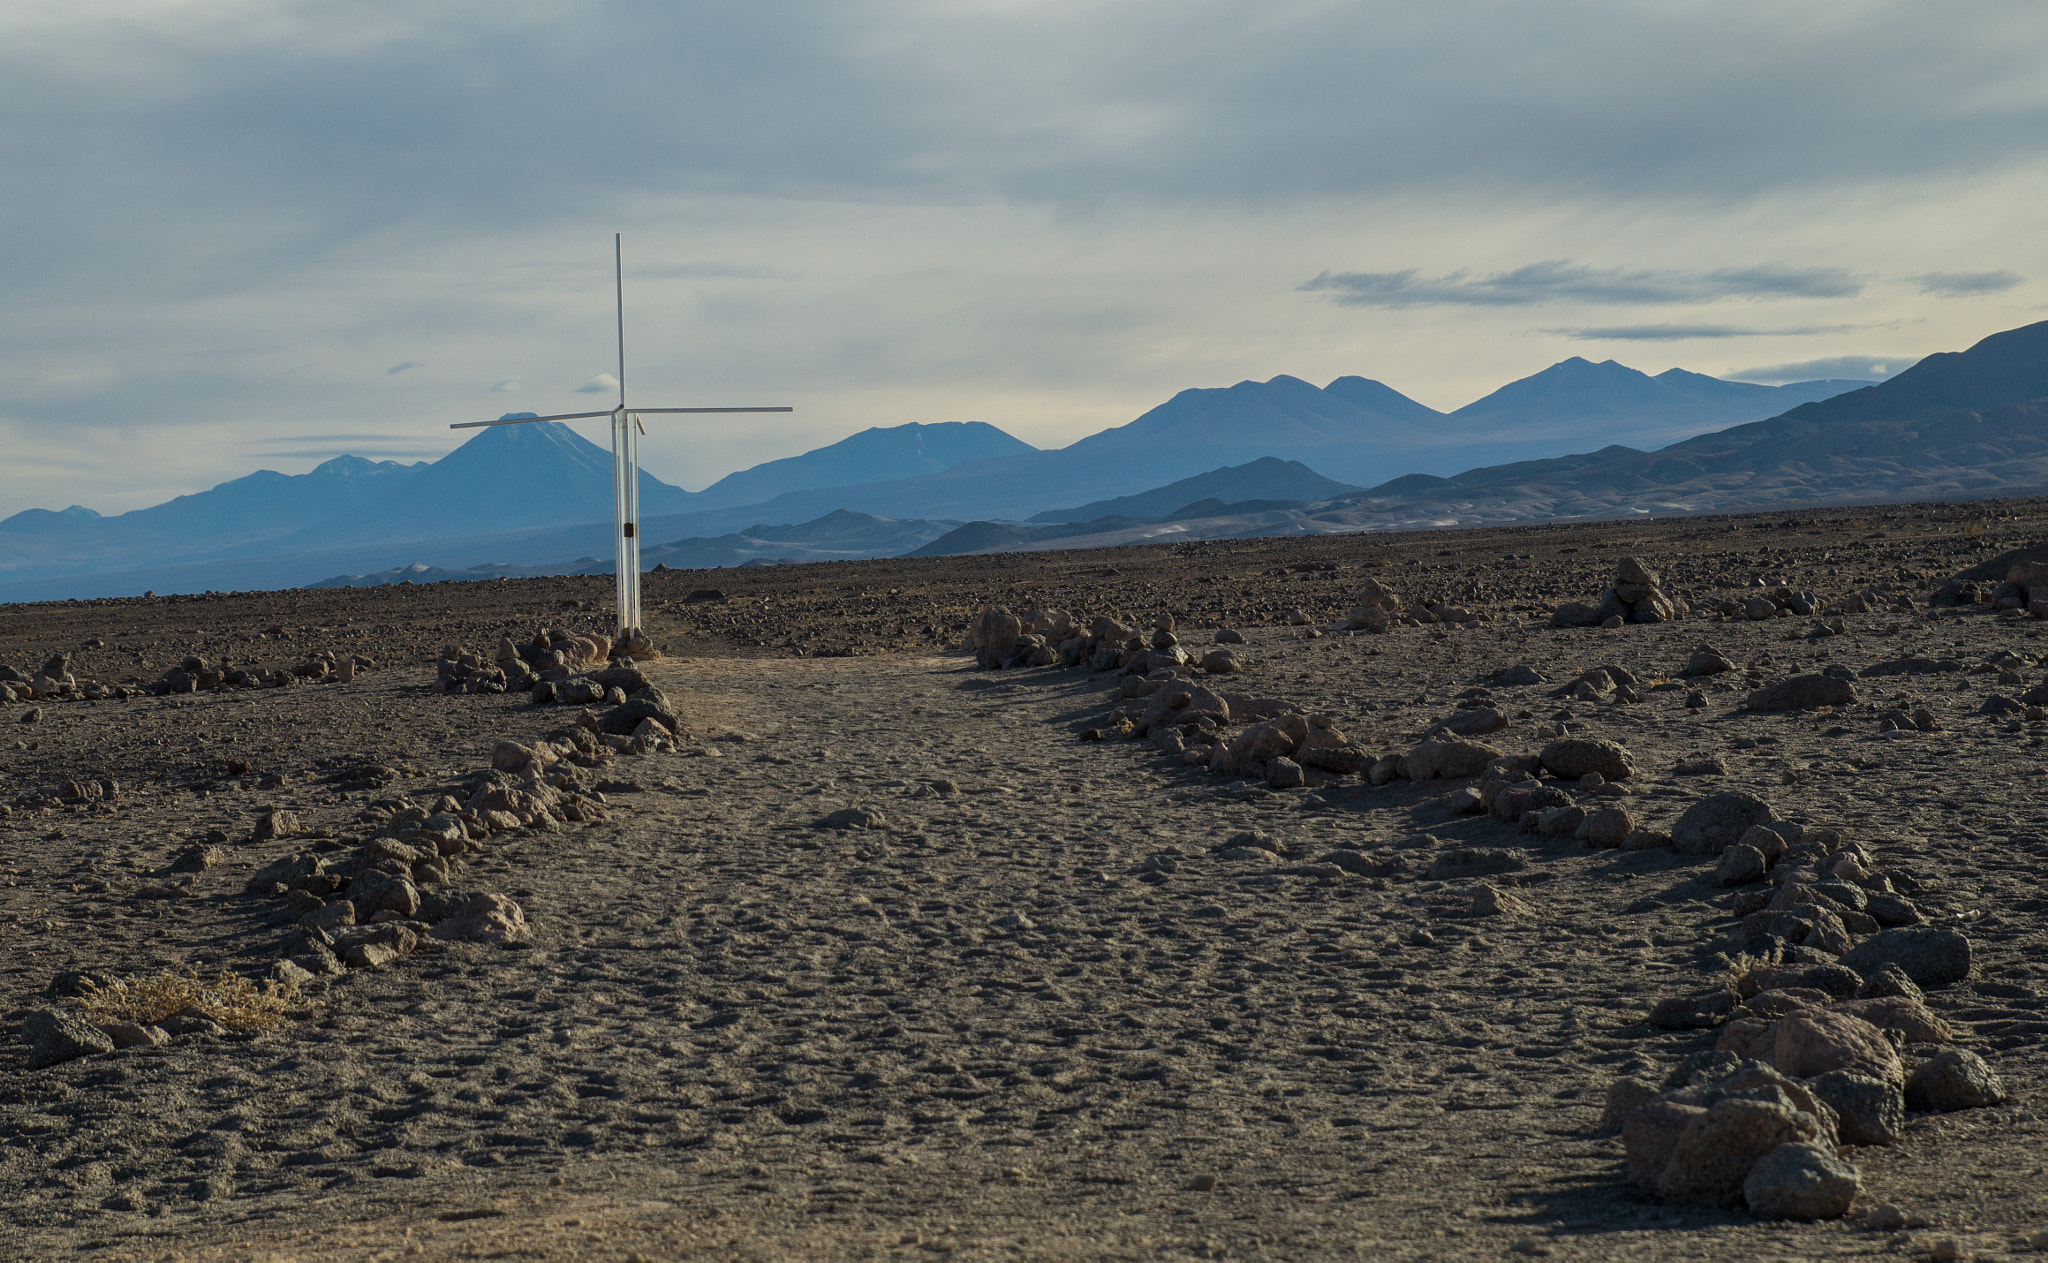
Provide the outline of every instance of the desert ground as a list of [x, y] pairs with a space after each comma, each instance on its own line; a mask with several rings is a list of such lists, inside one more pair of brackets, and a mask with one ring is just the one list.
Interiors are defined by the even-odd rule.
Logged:
[[[30, 1070], [19, 1044], [0, 1063], [0, 1257], [133, 1259], [1496, 1258], [1620, 1259], [2019, 1258], [2048, 1247], [2048, 924], [2044, 720], [1984, 706], [2048, 682], [2048, 621], [1927, 603], [1945, 579], [2044, 539], [2048, 503], [2032, 499], [650, 574], [647, 628], [664, 655], [640, 665], [682, 718], [674, 750], [606, 757], [592, 772], [604, 819], [499, 831], [421, 886], [440, 900], [507, 895], [531, 927], [519, 942], [421, 940], [410, 955], [297, 983], [270, 1029], [190, 1033]], [[377, 832], [377, 806], [460, 795], [505, 741], [533, 744], [576, 724], [578, 707], [434, 691], [436, 654], [542, 630], [608, 631], [610, 579], [566, 578], [0, 607], [0, 660], [28, 672], [57, 652], [81, 680], [151, 682], [189, 656], [278, 668], [324, 651], [364, 662], [352, 681], [94, 700], [14, 703], [0, 756], [11, 813], [0, 819], [0, 1030], [115, 979], [176, 971], [268, 978], [294, 926], [294, 907], [244, 888], [272, 862], [308, 849], [342, 855]], [[1715, 856], [1596, 846], [1462, 808], [1466, 779], [1415, 781], [1309, 768], [1295, 789], [1187, 763], [1115, 731], [1126, 673], [1079, 666], [980, 670], [964, 638], [987, 606], [1108, 615], [1145, 630], [1167, 613], [1190, 652], [1235, 629], [1242, 671], [1208, 681], [1240, 698], [1320, 717], [1358, 749], [1399, 754], [1476, 699], [1509, 721], [1483, 740], [1526, 755], [1560, 732], [1626, 746], [1636, 772], [1599, 795], [1655, 835], [1709, 794], [1747, 792], [1809, 830], [1837, 829], [1935, 923], [1968, 934], [1972, 971], [1926, 1000], [2001, 1080], [2001, 1104], [1909, 1115], [1898, 1143], [1844, 1149], [1861, 1178], [1851, 1214], [1810, 1224], [1669, 1204], [1633, 1187], [1605, 1103], [1618, 1079], [1663, 1084], [1723, 1032], [1651, 1025], [1652, 1008], [1727, 976], [1740, 889], [1717, 881]], [[1692, 612], [1660, 624], [1552, 628], [1559, 603], [1596, 600], [1632, 555]], [[1342, 629], [1367, 581], [1484, 614], [1469, 624]], [[1781, 714], [1743, 709], [1751, 689], [1832, 666], [1854, 679], [1856, 701]], [[1783, 587], [1835, 604], [1876, 588], [1876, 612], [1731, 619], [1716, 604]], [[1473, 883], [1438, 863], [1461, 848], [1521, 853], [1487, 880], [1502, 906], [1476, 913]], [[1613, 665], [1635, 685], [1557, 696], [1584, 672]], [[1734, 672], [1680, 678], [1701, 645], [1719, 650]], [[1949, 664], [1922, 674], [1863, 674], [1910, 657]], [[279, 811], [297, 831], [258, 838]]]

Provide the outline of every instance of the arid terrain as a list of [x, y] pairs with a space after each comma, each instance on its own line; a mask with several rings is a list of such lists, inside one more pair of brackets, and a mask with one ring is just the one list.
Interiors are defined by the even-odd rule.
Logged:
[[[2006, 1258], [2048, 1249], [2048, 808], [2048, 721], [1993, 704], [2048, 683], [2048, 621], [1928, 601], [1950, 577], [2048, 537], [2048, 501], [2027, 500], [658, 573], [646, 579], [652, 679], [683, 720], [676, 751], [608, 756], [593, 771], [607, 820], [498, 831], [421, 893], [510, 896], [532, 928], [525, 942], [422, 941], [410, 956], [301, 983], [276, 1028], [174, 1038], [30, 1070], [13, 1051], [0, 1064], [0, 1257], [141, 1259], [1488, 1258], [1632, 1259]], [[267, 978], [293, 928], [293, 907], [244, 886], [270, 863], [308, 848], [340, 855], [377, 831], [371, 808], [461, 794], [500, 749], [574, 727], [579, 707], [433, 691], [439, 650], [610, 628], [611, 580], [587, 577], [0, 606], [0, 661], [29, 672], [58, 652], [82, 680], [152, 682], [190, 656], [277, 669], [324, 651], [363, 663], [351, 681], [82, 701], [15, 702], [0, 750], [0, 1025], [74, 1003], [83, 981], [183, 970]], [[1561, 732], [1626, 746], [1635, 774], [1594, 794], [1659, 832], [1705, 796], [1738, 790], [1861, 849], [1933, 923], [1968, 934], [1973, 969], [1926, 1002], [2001, 1079], [2000, 1105], [1908, 1116], [1899, 1143], [1845, 1149], [1862, 1182], [1849, 1217], [1804, 1224], [1667, 1204], [1632, 1187], [1605, 1103], [1617, 1079], [1662, 1084], [1722, 1032], [1651, 1025], [1652, 1008], [1726, 977], [1744, 891], [1718, 882], [1715, 856], [1593, 846], [1464, 808], [1465, 779], [1415, 781], [1309, 768], [1298, 789], [1210, 771], [1113, 732], [1125, 673], [1079, 666], [978, 670], [965, 638], [989, 605], [1111, 616], [1145, 630], [1164, 612], [1197, 656], [1234, 628], [1242, 671], [1207, 679], [1255, 712], [1318, 715], [1358, 748], [1399, 755], [1476, 699], [1508, 720], [1482, 740], [1527, 755]], [[1632, 555], [1692, 608], [1688, 618], [1610, 628], [1550, 626], [1559, 604], [1597, 601]], [[1484, 614], [1470, 624], [1344, 629], [1368, 582]], [[1750, 689], [1829, 668], [1854, 683], [1854, 701], [1780, 714], [1744, 709]], [[1782, 588], [1873, 611], [1731, 619], [1717, 605]], [[1450, 858], [1462, 848], [1521, 853], [1486, 879], [1501, 902], [1486, 913]], [[1635, 683], [1559, 694], [1584, 672], [1613, 665]], [[1680, 678], [1703, 645], [1735, 669]], [[1893, 675], [1866, 669], [1911, 658], [1943, 665]], [[258, 840], [281, 811], [298, 832]]]

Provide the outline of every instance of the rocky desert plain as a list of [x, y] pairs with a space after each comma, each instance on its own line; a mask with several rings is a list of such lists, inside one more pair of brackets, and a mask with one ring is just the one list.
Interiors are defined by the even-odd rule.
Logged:
[[23, 604], [0, 609], [0, 661], [9, 665], [0, 874], [0, 1257], [138, 1259], [1219, 1258], [1986, 1259], [2048, 1254], [2048, 896], [2048, 565], [2048, 501], [2010, 500], [661, 573], [646, 578], [649, 640], [614, 654], [608, 577]]

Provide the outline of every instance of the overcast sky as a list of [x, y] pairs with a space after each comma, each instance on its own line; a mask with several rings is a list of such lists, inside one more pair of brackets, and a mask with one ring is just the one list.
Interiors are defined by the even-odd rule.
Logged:
[[1768, 380], [1881, 373], [2048, 314], [2048, 30], [2037, 0], [1953, 4], [1617, 0], [1397, 3], [876, 0], [621, 3], [76, 0], [0, 9], [0, 422], [8, 449], [0, 512], [73, 503], [120, 512], [265, 467], [298, 473], [336, 452], [419, 460], [454, 446], [448, 422], [600, 405], [613, 362], [611, 232], [626, 234], [629, 393], [644, 405], [794, 404], [788, 419], [660, 423], [642, 451], [649, 469], [686, 487], [877, 424], [983, 419], [1044, 447], [1128, 420], [1180, 389], [1290, 373], [1318, 383], [1357, 372], [1447, 409], [1570, 355]]

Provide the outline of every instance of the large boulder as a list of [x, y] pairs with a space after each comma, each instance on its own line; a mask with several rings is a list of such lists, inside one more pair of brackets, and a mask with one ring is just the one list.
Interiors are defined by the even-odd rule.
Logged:
[[1675, 1204], [1698, 1206], [1736, 1206], [1743, 1201], [1745, 1181], [1758, 1161], [1782, 1145], [1814, 1141], [1821, 1133], [1816, 1117], [1793, 1108], [1789, 1101], [1729, 1096], [1716, 1101], [1700, 1116], [1691, 1120], [1674, 1145], [1658, 1184], [1658, 1195]]
[[1950, 1049], [1939, 1054], [1917, 1069], [1905, 1085], [1905, 1100], [1908, 1107], [1917, 1111], [1949, 1112], [1964, 1109], [1986, 1107], [2002, 1103], [2007, 1096], [1998, 1077], [1977, 1054], [1961, 1049]]
[[1504, 751], [1482, 742], [1459, 739], [1434, 738], [1421, 742], [1399, 762], [1398, 773], [1409, 780], [1454, 779], [1481, 776], [1493, 760], [1503, 757]]
[[1753, 1165], [1741, 1186], [1744, 1200], [1751, 1214], [1764, 1219], [1816, 1220], [1838, 1218], [1847, 1213], [1859, 1190], [1859, 1171], [1826, 1148], [1808, 1143], [1787, 1143], [1771, 1151]]
[[1968, 978], [1972, 968], [1971, 944], [1959, 930], [1929, 926], [1906, 926], [1880, 931], [1842, 956], [1841, 963], [1868, 979], [1888, 964], [1894, 966], [1920, 988], [1937, 988]]
[[1146, 709], [1134, 723], [1134, 732], [1142, 737], [1159, 726], [1181, 727], [1207, 719], [1220, 726], [1230, 722], [1230, 708], [1222, 696], [1198, 684], [1177, 677], [1168, 680], [1152, 693]]
[[1680, 817], [1671, 830], [1671, 849], [1681, 854], [1700, 855], [1719, 855], [1727, 846], [1740, 840], [1749, 828], [1770, 823], [1775, 818], [1772, 808], [1758, 797], [1739, 792], [1729, 792], [1709, 796], [1693, 804]]
[[664, 694], [650, 686], [633, 693], [624, 703], [605, 713], [598, 721], [599, 731], [611, 735], [630, 736], [644, 719], [653, 719], [671, 734], [679, 733], [682, 727], [681, 720]]
[[1575, 779], [1596, 771], [1605, 781], [1614, 782], [1626, 780], [1634, 774], [1635, 768], [1631, 754], [1617, 742], [1601, 739], [1565, 738], [1545, 744], [1539, 755], [1543, 767], [1558, 777]]
[[25, 1068], [40, 1069], [84, 1057], [114, 1051], [114, 1040], [97, 1027], [71, 1013], [54, 1010], [40, 1010], [29, 1014], [22, 1023], [22, 1040], [30, 1049]]
[[1751, 693], [1745, 704], [1747, 709], [1756, 712], [1783, 712], [1853, 704], [1859, 699], [1851, 682], [1838, 676], [1816, 673], [1792, 677]]
[[1803, 1008], [1784, 1015], [1777, 1023], [1774, 1062], [1781, 1071], [1796, 1078], [1806, 1079], [1841, 1070], [1890, 1083], [1903, 1082], [1904, 1074], [1895, 1049], [1878, 1028], [1855, 1016], [1826, 1010]]

